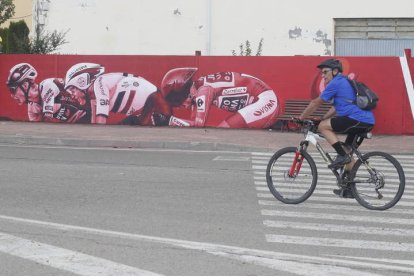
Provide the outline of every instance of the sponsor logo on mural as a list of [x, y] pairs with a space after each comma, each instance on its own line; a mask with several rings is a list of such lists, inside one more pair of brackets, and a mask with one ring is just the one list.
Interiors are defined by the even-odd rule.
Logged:
[[85, 77], [80, 77], [77, 79], [77, 83], [79, 87], [83, 87], [85, 86], [87, 81]]
[[98, 78], [98, 82], [100, 94], [105, 96], [106, 95], [103, 85], [102, 80], [103, 82], [103, 78]]
[[73, 72], [69, 75], [69, 78], [71, 78], [79, 72], [87, 68], [87, 65], [82, 65], [84, 66], [81, 66], [78, 68]]
[[249, 95], [245, 94], [244, 95], [230, 96], [220, 96], [219, 99], [219, 107], [224, 110], [232, 112], [235, 112], [243, 108], [247, 105], [248, 100], [248, 96]]
[[197, 110], [197, 111], [201, 112], [205, 112], [206, 108], [205, 103], [205, 95], [203, 95], [201, 96], [196, 98]]
[[57, 115], [56, 116], [57, 119], [62, 120], [66, 120], [67, 118], [67, 112], [66, 108], [62, 107], [63, 108], [60, 108]]
[[247, 87], [236, 87], [234, 88], [228, 88], [223, 90], [222, 93], [224, 95], [229, 95], [240, 94], [247, 93]]
[[179, 126], [183, 127], [188, 126], [190, 125], [188, 123], [173, 116], [172, 115], [169, 123], [170, 126]]
[[109, 99], [100, 99], [100, 105], [103, 106], [109, 105]]
[[254, 113], [254, 116], [261, 116], [270, 111], [272, 111], [272, 110], [275, 105], [276, 101], [272, 100], [270, 100], [267, 104], [258, 110], [257, 109]]
[[52, 89], [47, 89], [49, 90], [45, 93], [44, 97], [44, 101], [46, 102], [50, 102], [54, 94]]

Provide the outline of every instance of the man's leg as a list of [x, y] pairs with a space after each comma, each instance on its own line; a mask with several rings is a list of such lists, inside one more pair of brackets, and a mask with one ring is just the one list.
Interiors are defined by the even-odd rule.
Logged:
[[338, 155], [331, 165], [329, 165], [330, 168], [334, 167], [341, 166], [351, 161], [349, 156], [345, 151], [342, 146], [342, 145], [332, 127], [331, 123], [331, 119], [326, 119], [328, 120], [323, 120], [319, 125], [318, 130], [323, 134], [325, 138], [331, 145], [334, 148]]

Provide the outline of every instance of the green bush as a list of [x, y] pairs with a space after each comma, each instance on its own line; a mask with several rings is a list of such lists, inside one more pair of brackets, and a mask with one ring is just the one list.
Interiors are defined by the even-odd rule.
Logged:
[[2, 44], [3, 48], [2, 52], [8, 54], [48, 54], [53, 52], [56, 50], [62, 45], [66, 43], [65, 37], [67, 32], [62, 32], [54, 31], [50, 33], [44, 31], [40, 31], [40, 27], [36, 29], [35, 36], [32, 38], [29, 37], [29, 29], [24, 21], [22, 20], [17, 22], [11, 22], [8, 28], [0, 29], [0, 35], [3, 41]]
[[[247, 41], [243, 44], [242, 42], [239, 46], [239, 55], [242, 56], [250, 56], [252, 55], [252, 51], [250, 42], [249, 40], [245, 40]], [[262, 38], [261, 37], [255, 56], [261, 56], [263, 44], [264, 39]], [[232, 54], [233, 56], [237, 56], [237, 54], [235, 50], [232, 50]]]
[[29, 29], [26, 24], [24, 20], [21, 20], [17, 22], [10, 22], [7, 39], [6, 50], [5, 52], [11, 54], [19, 54], [28, 53], [30, 45], [29, 33], [30, 33]]

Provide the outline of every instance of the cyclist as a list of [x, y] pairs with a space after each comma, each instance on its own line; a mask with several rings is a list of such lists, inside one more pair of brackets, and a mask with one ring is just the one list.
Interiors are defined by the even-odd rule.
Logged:
[[19, 105], [28, 104], [28, 115], [29, 121], [71, 122], [82, 122], [88, 115], [88, 110], [76, 102], [72, 100], [70, 96], [64, 89], [63, 79], [57, 78], [49, 78], [44, 80], [39, 84], [35, 83], [38, 74], [35, 68], [30, 63], [20, 63], [12, 67], [6, 83], [12, 97]]
[[154, 114], [155, 124], [160, 125], [192, 126], [199, 127], [205, 126], [210, 111], [210, 107], [214, 106], [229, 113], [229, 116], [219, 121], [216, 126], [226, 128], [263, 128], [268, 127], [276, 122], [279, 111], [279, 103], [276, 93], [265, 83], [255, 77], [245, 74], [233, 72], [219, 72], [203, 76], [194, 81], [193, 78], [198, 68], [175, 68], [166, 73], [161, 84], [161, 92], [168, 103], [173, 107], [183, 107], [191, 110], [190, 120], [185, 120], [171, 116], [166, 116]]
[[142, 77], [138, 77], [127, 73], [105, 73], [105, 68], [99, 64], [91, 63], [80, 63], [74, 65], [68, 70], [65, 80], [65, 88], [71, 93], [72, 97], [83, 103], [88, 103], [92, 109], [91, 123], [106, 124], [110, 112], [124, 114], [128, 117], [121, 122], [129, 124], [152, 125], [152, 112], [171, 114], [170, 108], [163, 98], [157, 87]]
[[[346, 76], [343, 75], [342, 63], [336, 59], [328, 59], [316, 66], [320, 69], [326, 85], [320, 96], [312, 100], [299, 117], [298, 119], [302, 120], [306, 118], [311, 114], [324, 102], [330, 102], [334, 105], [321, 119], [318, 129], [337, 152], [337, 156], [333, 162], [329, 166], [329, 168], [338, 168], [352, 162], [352, 158], [343, 147], [343, 142], [340, 142], [336, 134], [347, 134], [345, 142], [345, 147], [351, 145], [354, 138], [357, 133], [361, 133], [369, 131], [374, 127], [375, 119], [373, 112], [360, 109], [354, 102], [356, 95]], [[335, 189], [334, 193], [343, 197], [353, 197], [348, 186], [347, 188]]]

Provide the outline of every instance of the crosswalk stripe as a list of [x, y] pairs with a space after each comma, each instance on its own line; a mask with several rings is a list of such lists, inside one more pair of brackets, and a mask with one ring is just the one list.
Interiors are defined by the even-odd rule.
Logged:
[[265, 216], [289, 217], [300, 218], [324, 219], [325, 220], [335, 220], [357, 222], [363, 222], [387, 224], [395, 224], [410, 225], [414, 225], [414, 221], [412, 218], [410, 219], [390, 217], [385, 220], [384, 218], [371, 215], [369, 216], [364, 216], [350, 215], [348, 214], [345, 216], [341, 214], [324, 213], [306, 212], [278, 211], [280, 210], [262, 210], [261, 213]]
[[267, 234], [265, 239], [269, 242], [289, 244], [305, 245], [331, 247], [341, 247], [350, 248], [365, 249], [376, 250], [389, 251], [410, 252], [414, 252], [414, 244], [410, 243], [394, 242], [374, 241], [345, 239], [325, 238], [309, 237], [295, 236], [281, 235]]
[[[312, 195], [333, 195], [332, 190], [332, 189], [336, 187], [330, 186], [332, 187], [317, 187]], [[279, 192], [288, 192], [292, 193], [295, 192], [303, 194], [305, 190], [303, 189], [283, 188], [278, 189]], [[406, 199], [414, 200], [414, 196], [407, 193], [404, 193], [403, 197]], [[258, 191], [269, 191], [269, 189], [266, 185], [266, 187], [261, 187], [257, 186], [256, 189]], [[393, 190], [392, 189], [393, 195], [396, 194], [397, 189]], [[383, 189], [384, 192], [388, 191], [387, 189]]]
[[[252, 156], [256, 158], [268, 158], [268, 159], [274, 155], [276, 151], [274, 152], [251, 152]], [[414, 161], [414, 155], [410, 154], [391, 154], [393, 157], [399, 160], [401, 159], [402, 160]], [[321, 159], [319, 152], [315, 151], [308, 151], [313, 158], [319, 158]], [[332, 156], [333, 156], [337, 153], [330, 151], [332, 152], [327, 152]], [[362, 154], [368, 153], [366, 152], [362, 152]]]
[[296, 229], [307, 230], [324, 231], [331, 232], [352, 233], [372, 235], [383, 235], [385, 236], [392, 235], [401, 237], [414, 236], [414, 230], [408, 229], [395, 228], [377, 227], [354, 226], [350, 225], [331, 224], [315, 223], [307, 223], [286, 221], [277, 220], [279, 221], [270, 220], [266, 220], [263, 222], [265, 226], [275, 228]]
[[[351, 211], [356, 211], [359, 213], [372, 213], [372, 210], [361, 208], [361, 206], [355, 202], [355, 204], [351, 205], [350, 204], [344, 205], [324, 203], [312, 203], [307, 201], [306, 204], [296, 205], [291, 205], [285, 204], [275, 199], [273, 200], [258, 200], [259, 205], [264, 206], [277, 206], [278, 208], [285, 207], [293, 208], [298, 209], [307, 209], [305, 210], [314, 209], [320, 209], [332, 211], [332, 210]], [[397, 207], [389, 209], [383, 214], [401, 214], [410, 215], [414, 216], [414, 211], [411, 209], [404, 209]]]
[[[334, 203], [343, 202], [354, 202], [356, 203], [355, 199], [350, 199], [334, 197], [320, 197], [313, 195], [310, 198], [305, 201], [305, 203], [312, 202], [319, 202], [317, 201], [324, 202], [330, 202]], [[403, 198], [396, 204], [396, 206], [401, 207], [414, 207], [414, 202], [409, 201], [405, 201], [404, 196], [403, 194]], [[262, 198], [274, 198], [274, 197], [270, 192], [268, 193], [259, 193], [258, 192], [257, 197]]]
[[[317, 166], [317, 171], [320, 173], [328, 173], [332, 174], [331, 170], [327, 168], [322, 167], [322, 165], [316, 164]], [[406, 177], [414, 177], [414, 168], [413, 169], [403, 168], [404, 169], [404, 173]], [[251, 167], [255, 170], [259, 170], [265, 172], [267, 168], [267, 166], [258, 165], [254, 165]], [[395, 169], [394, 168], [377, 166], [375, 167], [384, 171], [393, 171], [394, 173]], [[289, 166], [292, 164], [287, 164], [287, 163], [283, 165]]]

